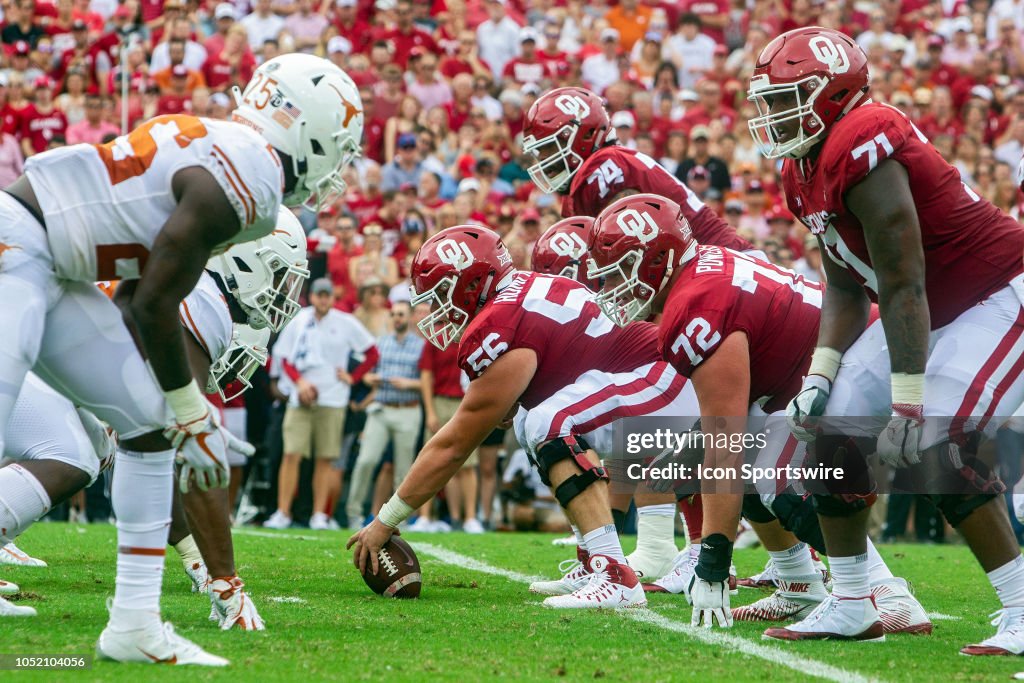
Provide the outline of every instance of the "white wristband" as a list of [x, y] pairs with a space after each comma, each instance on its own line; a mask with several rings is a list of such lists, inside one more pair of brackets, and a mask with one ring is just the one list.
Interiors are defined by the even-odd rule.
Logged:
[[925, 374], [891, 373], [891, 392], [893, 405], [923, 405], [925, 382]]
[[190, 383], [178, 389], [164, 392], [164, 396], [178, 423], [184, 425], [203, 418], [209, 412], [205, 398], [199, 388], [194, 378]]
[[842, 353], [829, 347], [817, 347], [813, 353], [810, 366], [808, 371], [808, 375], [819, 375], [825, 377], [830, 383], [834, 381], [839, 369]]
[[396, 528], [410, 516], [414, 512], [414, 508], [407, 504], [395, 493], [381, 508], [378, 514], [377, 519], [384, 525], [392, 528]]

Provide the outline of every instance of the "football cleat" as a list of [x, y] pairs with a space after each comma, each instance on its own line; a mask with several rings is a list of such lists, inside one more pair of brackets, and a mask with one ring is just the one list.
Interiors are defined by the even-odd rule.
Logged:
[[0, 564], [13, 565], [28, 567], [48, 567], [47, 562], [32, 557], [21, 551], [12, 541], [0, 547]]
[[847, 640], [873, 642], [884, 642], [885, 632], [877, 609], [871, 596], [859, 598], [841, 598], [830, 594], [803, 620], [787, 627], [776, 627], [767, 629], [762, 636], [766, 639], [795, 640]]
[[313, 514], [309, 521], [309, 528], [312, 530], [329, 530], [330, 526], [328, 516], [322, 512], [318, 512]]
[[192, 582], [191, 592], [205, 595], [208, 591], [210, 580], [207, 568], [203, 562], [194, 562], [189, 566], [184, 567], [186, 573]]
[[413, 532], [429, 533], [433, 531], [433, 521], [425, 516], [419, 516], [413, 523], [408, 526], [408, 531]]
[[778, 584], [778, 577], [776, 568], [773, 559], [769, 558], [761, 572], [750, 577], [739, 579], [737, 583], [739, 587], [748, 588], [776, 588]]
[[748, 605], [732, 609], [733, 619], [740, 621], [785, 621], [793, 619], [802, 619], [808, 616], [821, 602], [829, 597], [818, 573], [779, 580], [779, 587], [773, 594]]
[[966, 646], [960, 650], [960, 654], [972, 656], [1000, 656], [1021, 655], [1024, 651], [1024, 607], [1002, 608], [993, 614], [992, 625], [997, 626], [997, 634], [979, 643]]
[[475, 517], [464, 522], [462, 528], [463, 532], [470, 534], [482, 534], [486, 532], [483, 526]]
[[550, 581], [540, 581], [531, 583], [529, 588], [530, 592], [544, 595], [557, 596], [570, 594], [586, 585], [590, 577], [590, 573], [587, 567], [589, 559], [589, 553], [581, 548], [577, 547], [577, 559], [564, 560], [559, 565], [559, 572], [564, 575], [559, 579]]
[[0, 595], [10, 595], [18, 593], [20, 589], [18, 585], [11, 582], [0, 580]]
[[258, 612], [250, 596], [245, 593], [244, 584], [238, 576], [211, 580], [209, 593], [213, 610], [211, 617], [215, 615], [221, 630], [228, 630], [234, 627], [244, 630], [265, 630], [265, 624]]
[[290, 527], [293, 520], [285, 514], [278, 510], [273, 513], [263, 524], [263, 528], [278, 529], [286, 529]]
[[612, 609], [646, 607], [647, 603], [643, 588], [632, 569], [625, 563], [604, 555], [591, 555], [587, 564], [590, 574], [588, 582], [583, 586], [570, 594], [550, 597], [543, 601], [544, 606], [556, 609]]
[[821, 573], [826, 590], [831, 590], [833, 585], [831, 573], [828, 567], [821, 558], [821, 556], [812, 548], [808, 545], [808, 550], [811, 556], [814, 568]]
[[739, 550], [750, 549], [758, 547], [761, 543], [752, 526], [745, 520], [741, 518], [738, 532], [735, 540], [733, 546], [734, 551]]
[[676, 557], [680, 552], [672, 542], [658, 544], [652, 549], [649, 543], [643, 547], [639, 547], [626, 558], [628, 563], [642, 582], [652, 582], [665, 575], [671, 571]]
[[141, 628], [125, 631], [116, 631], [109, 626], [101, 633], [96, 649], [98, 658], [122, 662], [132, 662], [156, 664], [215, 666], [220, 667], [229, 665], [228, 660], [206, 652], [196, 644], [176, 634], [171, 623], [162, 623], [155, 618]]
[[688, 587], [697, 565], [698, 559], [699, 546], [691, 546], [677, 554], [671, 570], [664, 576], [650, 584], [644, 584], [644, 590], [648, 592], [664, 592], [674, 594], [683, 594]]
[[871, 593], [879, 613], [885, 633], [890, 634], [902, 633], [919, 634], [932, 634], [933, 626], [919, 601], [914, 597], [904, 579], [895, 577], [883, 580], [871, 587]]
[[552, 540], [552, 545], [557, 546], [577, 546], [577, 540], [575, 535], [568, 535], [570, 536], [556, 538]]
[[13, 604], [0, 596], [0, 617], [29, 617], [36, 616], [37, 612], [33, 607]]

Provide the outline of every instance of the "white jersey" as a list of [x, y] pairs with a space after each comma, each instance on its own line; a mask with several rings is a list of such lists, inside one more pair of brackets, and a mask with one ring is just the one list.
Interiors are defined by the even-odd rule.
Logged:
[[210, 172], [234, 208], [243, 229], [230, 240], [232, 244], [264, 237], [274, 229], [282, 196], [283, 172], [278, 156], [258, 133], [240, 124], [182, 115], [157, 117], [105, 145], [80, 144], [41, 153], [27, 160], [24, 168], [45, 217], [48, 240], [58, 278], [89, 281], [138, 278], [154, 240], [178, 204], [171, 185], [176, 172], [197, 165]]
[[179, 317], [182, 324], [206, 352], [212, 363], [219, 359], [227, 350], [232, 338], [233, 326], [227, 301], [211, 275], [204, 271], [196, 286], [179, 305]]

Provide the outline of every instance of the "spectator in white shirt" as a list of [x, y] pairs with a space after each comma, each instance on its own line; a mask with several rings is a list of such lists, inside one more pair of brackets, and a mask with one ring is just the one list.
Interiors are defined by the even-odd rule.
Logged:
[[598, 93], [602, 93], [606, 88], [620, 79], [619, 56], [619, 32], [613, 28], [604, 28], [600, 34], [601, 52], [591, 56], [584, 60], [581, 67], [581, 74], [584, 81], [591, 89]]
[[519, 48], [519, 25], [507, 16], [505, 8], [507, 0], [486, 0], [486, 8], [490, 18], [480, 24], [477, 30], [477, 40], [479, 56], [490, 68], [495, 78], [501, 78], [506, 64], [518, 54]]
[[702, 22], [697, 14], [688, 13], [683, 15], [680, 20], [679, 31], [668, 39], [665, 50], [667, 59], [677, 66], [679, 77], [679, 87], [685, 89], [694, 89], [696, 84], [713, 65], [713, 57], [716, 44], [713, 39], [701, 32]]
[[250, 47], [255, 51], [261, 50], [267, 40], [276, 40], [284, 25], [284, 20], [272, 11], [272, 0], [256, 0], [254, 12], [243, 18], [240, 23], [247, 29]]
[[154, 73], [173, 66], [169, 51], [169, 43], [173, 40], [183, 41], [185, 45], [185, 53], [182, 62], [189, 70], [200, 71], [207, 59], [207, 51], [202, 45], [191, 39], [192, 29], [190, 22], [186, 19], [177, 19], [169, 26], [166, 39], [154, 48], [150, 63], [150, 73]]
[[[351, 387], [375, 366], [379, 357], [373, 336], [354, 316], [333, 308], [335, 300], [333, 283], [327, 278], [319, 278], [310, 287], [311, 306], [303, 309], [281, 334], [273, 349], [274, 356], [280, 356], [283, 372], [294, 385], [284, 419], [284, 455], [279, 469], [278, 490], [278, 509], [264, 525], [273, 528], [287, 528], [291, 523], [291, 506], [298, 486], [299, 468], [302, 459], [315, 456], [313, 487], [313, 514], [309, 527], [326, 530], [331, 525], [326, 510], [332, 494], [336, 499], [341, 489], [339, 471], [333, 466], [341, 456], [342, 437]], [[362, 362], [349, 374], [349, 358], [355, 353], [363, 356]]]

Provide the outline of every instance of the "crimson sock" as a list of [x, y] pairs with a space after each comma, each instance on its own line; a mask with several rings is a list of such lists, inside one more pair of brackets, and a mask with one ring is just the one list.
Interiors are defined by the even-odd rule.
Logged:
[[691, 544], [699, 545], [702, 539], [703, 511], [700, 493], [681, 499], [678, 503], [678, 507], [684, 522], [686, 524], [688, 537]]

